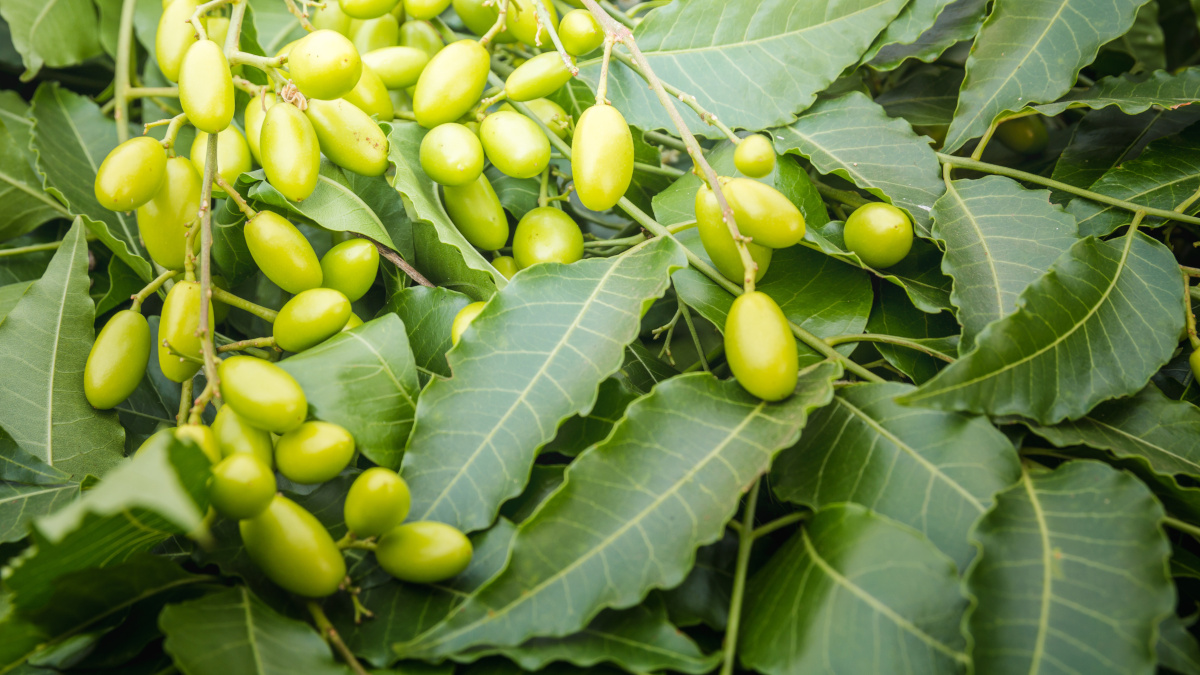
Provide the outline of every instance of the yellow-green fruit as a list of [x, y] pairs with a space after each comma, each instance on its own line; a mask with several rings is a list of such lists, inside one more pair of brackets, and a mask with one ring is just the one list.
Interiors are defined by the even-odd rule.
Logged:
[[484, 168], [484, 149], [478, 137], [468, 128], [460, 124], [451, 122], [439, 125], [428, 131], [422, 141], [419, 154], [421, 166], [430, 179], [440, 184], [448, 186], [462, 186], [476, 181]]
[[290, 293], [298, 293], [321, 285], [323, 277], [319, 261], [311, 245], [300, 231], [280, 215], [266, 210], [259, 212], [246, 223], [244, 230], [245, 237], [251, 256], [267, 278], [284, 290]]
[[288, 56], [288, 67], [291, 78], [296, 86], [306, 97], [325, 100], [337, 99], [350, 92], [357, 83], [362, 71], [361, 59], [353, 43], [343, 35], [331, 30], [317, 30], [302, 38], [291, 50]]
[[414, 114], [418, 123], [427, 128], [454, 121], [469, 111], [479, 100], [484, 90], [490, 68], [490, 56], [487, 50], [475, 40], [461, 40], [445, 47], [434, 56], [419, 77], [413, 99]]
[[318, 8], [313, 12], [310, 20], [315, 29], [322, 30], [331, 30], [348, 36], [350, 31], [351, 17], [343, 12], [339, 3], [335, 2], [325, 2], [323, 7]]
[[388, 165], [388, 142], [379, 126], [363, 111], [343, 99], [338, 99], [330, 101], [311, 100], [305, 112], [315, 131], [321, 150], [331, 162], [343, 168], [367, 176], [383, 175]]
[[515, 259], [510, 256], [498, 256], [492, 260], [493, 267], [503, 275], [507, 279], [511, 279], [519, 270], [516, 264]]
[[269, 467], [273, 466], [274, 445], [269, 432], [252, 426], [230, 406], [224, 405], [217, 413], [212, 425], [214, 436], [223, 457], [241, 453], [250, 454]]
[[471, 303], [461, 309], [454, 318], [451, 332], [452, 344], [456, 345], [459, 341], [463, 333], [483, 309], [486, 303], [481, 301]]
[[240, 520], [252, 518], [264, 512], [273, 500], [277, 487], [275, 477], [270, 468], [251, 454], [236, 454], [222, 460], [213, 467], [208, 492], [212, 507], [219, 513], [228, 518]]
[[603, 30], [588, 10], [574, 10], [564, 15], [558, 29], [560, 39], [567, 53], [574, 56], [581, 56], [591, 52], [603, 45], [604, 37]]
[[111, 409], [129, 397], [137, 387], [145, 374], [150, 352], [150, 332], [148, 323], [141, 313], [130, 310], [122, 310], [113, 315], [97, 336], [87, 359], [84, 374], [84, 390], [86, 398], [93, 407], [103, 410]]
[[502, 206], [487, 176], [481, 173], [474, 182], [459, 187], [443, 186], [443, 201], [448, 214], [460, 233], [473, 245], [488, 251], [497, 250], [506, 244], [509, 232], [507, 220]]
[[513, 256], [519, 270], [540, 263], [554, 262], [567, 264], [580, 260], [583, 254], [583, 241], [581, 229], [566, 213], [553, 207], [539, 207], [530, 211], [520, 220], [513, 239]]
[[262, 164], [260, 143], [262, 126], [266, 116], [266, 111], [276, 104], [277, 98], [274, 93], [264, 89], [250, 100], [244, 111], [245, 135], [255, 162]]
[[362, 73], [354, 89], [349, 93], [345, 95], [344, 99], [357, 107], [369, 116], [373, 116], [380, 121], [390, 122], [394, 116], [394, 108], [388, 90], [382, 79], [365, 63], [362, 67]]
[[[706, 185], [701, 185], [695, 200], [695, 210], [699, 235], [705, 250], [716, 267], [727, 279], [741, 284], [744, 279], [744, 270], [741, 258], [727, 225], [723, 220], [720, 208], [715, 195]], [[747, 245], [753, 261], [757, 264], [756, 281], [761, 279], [768, 269], [772, 256], [772, 249], [751, 242]]]
[[[166, 161], [166, 177], [160, 190], [153, 198], [137, 209], [137, 222], [140, 236], [152, 260], [167, 269], [183, 269], [186, 255], [186, 235], [191, 223], [197, 219], [201, 196], [201, 178], [187, 158], [174, 157]], [[198, 250], [199, 240], [197, 236], [195, 244]]]
[[519, 102], [523, 102], [547, 96], [555, 92], [570, 80], [572, 75], [558, 52], [550, 51], [533, 57], [517, 68], [508, 77], [505, 84], [505, 92], [508, 99]]
[[847, 218], [843, 234], [847, 249], [856, 254], [868, 267], [885, 268], [900, 262], [910, 251], [913, 239], [913, 228], [908, 216], [900, 209], [892, 205], [880, 202], [873, 202], [859, 207]]
[[301, 596], [317, 598], [327, 596], [338, 590], [346, 575], [345, 559], [329, 534], [317, 519], [298, 505], [281, 495], [276, 495], [266, 509], [256, 517], [238, 522], [240, 534], [248, 556], [270, 580], [285, 590]]
[[415, 85], [431, 57], [420, 48], [401, 46], [395, 46], [375, 50], [362, 55], [363, 63], [377, 74], [387, 89], [402, 89]]
[[1200, 379], [1200, 350], [1196, 351], [1193, 351], [1189, 358], [1189, 364], [1194, 377], [1195, 379]]
[[621, 113], [609, 105], [594, 105], [582, 114], [576, 126], [572, 141], [572, 173], [577, 194], [585, 207], [595, 211], [602, 211], [614, 207], [628, 188], [633, 176], [634, 152], [632, 135]]
[[439, 15], [449, 7], [451, 0], [403, 0], [406, 14], [410, 19], [419, 20], [426, 20], [431, 19]]
[[379, 252], [373, 243], [365, 239], [355, 238], [332, 247], [321, 260], [324, 287], [337, 290], [352, 302], [356, 301], [365, 295], [372, 285], [377, 275], [379, 266]]
[[[288, 56], [294, 47], [299, 43], [300, 39], [296, 39], [286, 44], [277, 51], [275, 55], [276, 58]], [[280, 77], [284, 81], [290, 79], [290, 75], [286, 65], [282, 67], [273, 69]]]
[[[538, 18], [537, 10], [534, 4], [536, 0], [509, 0], [509, 6], [506, 19], [507, 31], [519, 41], [533, 47], [552, 47], [548, 30], [542, 25]], [[553, 3], [542, 3], [548, 11], [553, 28], [557, 31], [558, 23], [558, 15]], [[498, 12], [499, 7], [493, 7]]]
[[761, 178], [771, 173], [774, 169], [777, 157], [769, 139], [759, 134], [754, 134], [744, 138], [737, 146], [735, 152], [735, 165], [738, 171], [747, 176], [754, 178]]
[[355, 19], [365, 20], [375, 18], [391, 12], [399, 0], [339, 0], [338, 4], [344, 14]]
[[733, 374], [741, 386], [751, 394], [766, 401], [779, 401], [793, 394], [798, 378], [798, 354], [795, 339], [792, 335], [786, 318], [774, 300], [762, 292], [754, 291], [737, 297], [728, 313], [723, 335], [727, 361]]
[[175, 437], [180, 440], [188, 440], [196, 444], [203, 452], [211, 464], [215, 464], [221, 461], [221, 453], [217, 445], [214, 434], [209, 426], [200, 424], [186, 424], [175, 429]]
[[199, 0], [175, 0], [165, 6], [157, 28], [155, 42], [155, 57], [160, 70], [169, 81], [178, 82], [181, 67], [185, 54], [198, 40], [194, 27], [190, 24], [189, 20], [200, 3]]
[[230, 24], [230, 19], [226, 16], [209, 16], [204, 19], [204, 23], [208, 39], [214, 42], [218, 45], [224, 47]]
[[[217, 172], [223, 180], [231, 185], [235, 184], [239, 175], [252, 169], [252, 158], [249, 147], [242, 133], [235, 126], [229, 126], [217, 135]], [[197, 132], [191, 151], [191, 161], [197, 173], [203, 175], [206, 167], [208, 134], [204, 132]], [[224, 196], [225, 190], [214, 185], [213, 196]]]
[[297, 294], [282, 307], [273, 325], [273, 333], [277, 347], [287, 351], [300, 352], [317, 345], [336, 334], [344, 327], [351, 314], [350, 302], [341, 292], [328, 288], [313, 288]]
[[339, 425], [318, 421], [305, 423], [282, 436], [276, 445], [275, 453], [276, 465], [280, 473], [292, 481], [303, 484], [313, 484], [325, 482], [335, 477], [348, 465], [354, 454], [355, 442], [349, 432]]
[[307, 416], [307, 400], [300, 386], [291, 375], [275, 364], [249, 356], [235, 356], [223, 360], [218, 368], [221, 396], [250, 426], [278, 434], [282, 434], [299, 427]]
[[436, 583], [458, 575], [468, 567], [474, 551], [469, 540], [463, 533], [451, 526], [440, 522], [422, 521], [401, 525], [384, 534], [379, 540], [375, 553], [379, 565], [390, 575], [400, 580], [415, 583]]
[[341, 330], [344, 332], [352, 329], [363, 324], [362, 319], [352, 312], [349, 319], [347, 320], [346, 324]]
[[[560, 139], [566, 139], [570, 127], [571, 117], [556, 103], [546, 98], [536, 98], [525, 103], [543, 124], [547, 127]], [[508, 103], [501, 104], [500, 110], [516, 112], [515, 107]]]
[[167, 159], [163, 146], [154, 138], [143, 136], [128, 140], [115, 148], [107, 155], [97, 171], [94, 187], [94, 195], [102, 207], [113, 211], [131, 211], [148, 202], [159, 192], [165, 179]]
[[210, 40], [201, 40], [192, 45], [184, 56], [179, 73], [179, 87], [180, 105], [188, 117], [188, 121], [199, 130], [210, 133], [217, 133], [227, 128], [232, 120], [235, 112], [235, 91], [228, 62], [220, 46]]
[[1040, 117], [1033, 116], [1009, 120], [999, 125], [996, 130], [995, 135], [1005, 146], [1017, 152], [1028, 155], [1037, 155], [1044, 151], [1048, 142], [1048, 136], [1046, 126]]
[[413, 20], [406, 22], [399, 27], [397, 40], [393, 44], [419, 49], [431, 59], [446, 46], [438, 31], [429, 21], [417, 21]]
[[352, 20], [350, 30], [350, 37], [359, 54], [363, 54], [380, 49], [398, 45], [400, 34], [400, 26], [397, 18], [390, 14], [363, 21], [359, 20]]
[[347, 494], [343, 510], [345, 523], [349, 531], [360, 537], [378, 536], [391, 530], [402, 523], [409, 511], [411, 504], [411, 496], [407, 484], [395, 471], [382, 467], [373, 467], [366, 470], [355, 479]]
[[404, 3], [402, 0], [396, 3], [396, 4], [390, 12], [390, 14], [396, 18], [398, 22], [404, 23], [405, 19], [405, 10]]
[[320, 149], [317, 136], [309, 119], [295, 106], [285, 102], [274, 106], [268, 111], [262, 124], [261, 137], [261, 160], [267, 181], [288, 199], [295, 202], [302, 201], [312, 194], [318, 184], [320, 165]]
[[480, 137], [483, 148], [488, 158], [496, 168], [507, 175], [517, 178], [531, 178], [542, 173], [548, 165], [551, 153], [549, 141], [537, 123], [528, 117], [516, 112], [498, 111], [487, 116], [480, 125]]
[[[201, 341], [198, 335], [201, 291], [200, 284], [192, 281], [178, 281], [168, 293], [163, 303], [157, 336], [159, 365], [167, 378], [179, 383], [189, 379], [199, 370], [199, 363], [172, 354], [170, 349], [198, 361], [201, 356]], [[164, 342], [171, 347], [164, 346]]]
[[[499, 12], [499, 0], [453, 0], [453, 8], [466, 27], [474, 34], [481, 36], [487, 33], [497, 20]], [[506, 29], [493, 37], [492, 42], [503, 44], [515, 42], [516, 39], [507, 28], [512, 17], [513, 7], [510, 6], [506, 15]]]
[[785, 248], [799, 243], [805, 233], [805, 220], [798, 208], [785, 196], [773, 187], [748, 178], [734, 178], [722, 183], [723, 192], [733, 212], [741, 234], [751, 237], [755, 243], [772, 248]]

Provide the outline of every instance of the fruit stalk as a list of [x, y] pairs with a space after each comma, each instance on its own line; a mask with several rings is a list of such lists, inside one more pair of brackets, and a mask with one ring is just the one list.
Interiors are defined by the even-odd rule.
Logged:
[[[189, 20], [193, 27], [197, 36], [201, 40], [207, 39], [207, 33], [203, 24], [200, 19], [206, 14], [211, 11], [226, 4], [231, 4], [237, 0], [211, 0], [198, 6]], [[240, 22], [235, 26], [231, 17], [229, 30], [227, 37], [227, 44], [230, 37], [233, 37], [240, 33]]]
[[136, 294], [131, 296], [132, 304], [130, 308], [132, 311], [139, 312], [141, 305], [148, 297], [154, 293], [167, 281], [181, 273], [181, 270], [166, 270]]
[[890, 344], [920, 352], [948, 363], [953, 363], [955, 359], [944, 354], [932, 350], [918, 342], [895, 336], [880, 334], [863, 333], [837, 336], [826, 338], [825, 342], [831, 346], [835, 346], [843, 344], [862, 342], [870, 342]]
[[316, 601], [308, 601], [307, 607], [321, 636], [330, 643], [356, 675], [370, 675], [364, 668], [344, 642], [320, 606]]
[[564, 47], [558, 35], [548, 11], [544, 3], [545, 0], [534, 0], [533, 4], [537, 12], [540, 24], [548, 33], [561, 59], [572, 76], [578, 76], [579, 70], [571, 60]]
[[497, 20], [493, 25], [479, 40], [479, 44], [483, 46], [487, 46], [491, 40], [498, 34], [504, 31], [506, 27], [506, 23], [508, 4], [507, 0], [500, 0]]
[[262, 319], [268, 322], [274, 322], [277, 316], [277, 312], [253, 303], [218, 287], [210, 287], [210, 297], [215, 301], [220, 302], [241, 309]]
[[116, 53], [114, 92], [114, 116], [117, 123], [118, 142], [123, 143], [129, 138], [128, 121], [128, 101], [130, 86], [130, 73], [133, 44], [133, 23], [136, 7], [136, 0], [123, 0], [118, 33], [118, 43]]
[[223, 353], [233, 351], [240, 351], [252, 348], [273, 348], [275, 345], [275, 339], [271, 336], [263, 337], [243, 340], [229, 343], [217, 348], [217, 353]]
[[308, 19], [308, 14], [307, 10], [300, 10], [296, 5], [295, 0], [285, 0], [288, 11], [296, 17], [304, 30], [311, 32], [315, 30], [315, 28]]
[[409, 264], [397, 253], [379, 242], [364, 236], [364, 238], [374, 243], [381, 256], [393, 263], [415, 282], [423, 286], [430, 287], [436, 286]]

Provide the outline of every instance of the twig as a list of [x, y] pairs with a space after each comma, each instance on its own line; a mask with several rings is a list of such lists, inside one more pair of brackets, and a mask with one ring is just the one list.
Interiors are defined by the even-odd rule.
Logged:
[[315, 28], [308, 19], [308, 14], [307, 10], [300, 10], [296, 5], [294, 0], [285, 0], [288, 11], [295, 16], [299, 20], [300, 24], [307, 32], [311, 32], [315, 30]]
[[181, 273], [181, 270], [167, 270], [161, 274], [135, 294], [131, 296], [132, 304], [130, 308], [132, 311], [139, 312], [142, 304], [149, 296], [153, 294], [167, 281]]
[[319, 632], [325, 640], [329, 642], [356, 675], [369, 675], [369, 674], [342, 640], [340, 636], [318, 603], [311, 600], [307, 602], [307, 607]]
[[643, 131], [643, 138], [647, 141], [681, 151], [686, 151], [686, 145], [679, 140], [673, 137], [663, 133], [655, 131]]
[[499, 7], [497, 20], [493, 25], [478, 41], [480, 45], [486, 47], [491, 40], [498, 34], [505, 31], [508, 6], [508, 0], [499, 0]]
[[[707, 124], [715, 127], [731, 141], [736, 144], [742, 140], [731, 129], [719, 120], [715, 114], [708, 111], [700, 105], [697, 98], [666, 82], [662, 82], [663, 88], [671, 95], [687, 105]], [[648, 82], [650, 81], [633, 60], [623, 54], [617, 53], [613, 56]]]
[[954, 358], [931, 349], [915, 341], [900, 337], [880, 334], [861, 333], [863, 334], [850, 334], [826, 338], [825, 342], [831, 346], [835, 346], [843, 344], [862, 342], [884, 343], [903, 347], [917, 351], [949, 363], [955, 363]]
[[723, 650], [723, 663], [719, 675], [731, 675], [734, 671], [741, 618], [741, 613], [750, 557], [754, 540], [754, 521], [761, 480], [756, 479], [747, 496], [740, 529], [738, 533], [739, 540], [738, 553], [734, 575], [734, 583], [732, 591]]
[[217, 353], [223, 353], [233, 351], [242, 351], [251, 348], [271, 348], [275, 347], [275, 340], [273, 336], [263, 337], [243, 340], [229, 343], [217, 348]]
[[211, 299], [245, 311], [268, 322], [274, 322], [278, 314], [277, 312], [251, 302], [222, 289], [218, 287], [211, 287]]
[[127, 90], [126, 95], [127, 99], [148, 97], [168, 97], [179, 98], [179, 91], [178, 87], [132, 87]]
[[796, 523], [806, 520], [812, 514], [806, 511], [788, 514], [755, 529], [752, 534], [753, 539], [757, 539], [778, 530]]
[[682, 170], [669, 166], [657, 166], [644, 163], [634, 162], [634, 170], [652, 174], [659, 175], [671, 178], [680, 178], [688, 173]]
[[181, 385], [181, 394], [178, 412], [176, 418], [177, 426], [182, 426], [188, 422], [188, 414], [192, 401], [192, 397], [194, 382], [193, 378], [187, 378]]
[[436, 286], [414, 268], [397, 253], [385, 245], [371, 238], [364, 235], [359, 235], [375, 244], [381, 256], [387, 259], [399, 268], [411, 279], [420, 285], [428, 287]]
[[128, 95], [133, 44], [133, 23], [137, 4], [136, 0], [123, 0], [118, 31], [118, 41], [116, 52], [114, 91], [114, 116], [117, 126], [118, 142], [122, 143], [129, 139], [128, 118]]
[[[172, 154], [174, 150], [174, 146], [178, 133], [187, 122], [187, 117], [186, 113], [181, 113], [169, 119], [165, 133], [162, 142], [163, 148]], [[147, 124], [145, 128], [149, 129], [151, 125]]]

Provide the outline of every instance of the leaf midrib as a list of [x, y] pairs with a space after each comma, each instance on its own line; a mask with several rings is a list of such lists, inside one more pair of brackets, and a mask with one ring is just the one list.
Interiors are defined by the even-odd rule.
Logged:
[[[1004, 304], [999, 275], [991, 249], [990, 245], [972, 211], [968, 208], [966, 200], [962, 196], [956, 185], [957, 181], [946, 181], [947, 194], [951, 194], [962, 210], [977, 236], [979, 242], [983, 248], [985, 259], [992, 277], [992, 286], [995, 291], [996, 306], [997, 310], [996, 318], [1004, 317]], [[939, 234], [942, 228], [938, 227]], [[963, 311], [961, 305], [959, 311]]]

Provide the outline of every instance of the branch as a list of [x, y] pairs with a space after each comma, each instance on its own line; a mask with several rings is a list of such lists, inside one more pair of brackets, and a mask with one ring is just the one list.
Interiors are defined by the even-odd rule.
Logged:
[[399, 268], [411, 279], [420, 285], [428, 287], [436, 286], [414, 268], [397, 253], [388, 247], [373, 239], [364, 235], [359, 235], [363, 238], [374, 243], [380, 255], [390, 261]]
[[882, 334], [861, 333], [837, 336], [826, 338], [825, 342], [831, 346], [835, 346], [848, 343], [869, 342], [890, 344], [914, 350], [949, 363], [954, 363], [956, 359], [933, 350], [915, 341], [900, 337]]
[[241, 309], [268, 322], [274, 322], [278, 314], [276, 311], [258, 305], [233, 294], [218, 287], [211, 287], [210, 292], [213, 300]]
[[129, 139], [128, 120], [128, 94], [130, 87], [130, 73], [133, 44], [133, 23], [137, 4], [136, 0], [123, 0], [118, 31], [118, 44], [116, 50], [114, 93], [114, 117], [117, 124], [118, 142], [122, 143]]
[[306, 605], [322, 637], [329, 642], [356, 675], [369, 675], [351, 651], [342, 640], [337, 632], [318, 603], [310, 600]]

